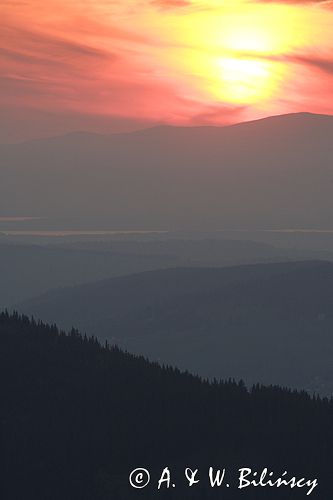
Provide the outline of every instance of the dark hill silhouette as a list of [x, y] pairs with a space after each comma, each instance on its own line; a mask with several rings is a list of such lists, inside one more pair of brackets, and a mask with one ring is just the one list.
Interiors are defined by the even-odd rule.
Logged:
[[[186, 500], [221, 499], [221, 494], [227, 500], [283, 500], [307, 498], [305, 490], [262, 488], [238, 490], [238, 468], [247, 466], [260, 471], [266, 466], [279, 477], [285, 470], [299, 478], [318, 479], [319, 484], [309, 498], [326, 500], [332, 497], [331, 471], [333, 464], [333, 402], [279, 388], [256, 386], [248, 393], [243, 384], [231, 381], [209, 384], [197, 378], [170, 368], [164, 368], [107, 346], [102, 348], [95, 339], [83, 337], [74, 329], [68, 337], [54, 327], [29, 321], [26, 317], [11, 316], [0, 313], [0, 374], [1, 394], [0, 417], [1, 467], [1, 500], [66, 500], [155, 499]], [[140, 491], [129, 488], [128, 479], [130, 470], [142, 466], [150, 470], [152, 483], [147, 489]], [[212, 489], [207, 486], [207, 471], [209, 466], [220, 468], [226, 467], [230, 488]], [[184, 489], [184, 467], [200, 468], [201, 485]], [[165, 466], [170, 467], [176, 488], [157, 492], [157, 482]]]
[[38, 244], [14, 243], [16, 236], [9, 238], [4, 236], [3, 241], [8, 243], [0, 243], [0, 307], [7, 307], [39, 295], [53, 288], [77, 285], [113, 277], [157, 269], [180, 267], [226, 266], [267, 262], [293, 261], [302, 259], [321, 258], [333, 261], [333, 253], [308, 250], [279, 248], [265, 243], [244, 240], [216, 239], [166, 239], [147, 241], [121, 241], [109, 240], [62, 242], [47, 244], [38, 242]]
[[40, 294], [52, 288], [75, 285], [104, 278], [154, 269], [179, 265], [182, 261], [173, 255], [166, 255], [162, 256], [149, 254], [121, 253], [116, 248], [100, 249], [90, 249], [62, 248], [56, 245], [50, 246], [43, 245], [9, 244], [0, 244], [0, 306], [4, 308], [18, 302]]
[[2, 206], [11, 214], [61, 218], [72, 217], [84, 221], [89, 217], [103, 222], [106, 227], [136, 229], [169, 229], [202, 228], [207, 229], [296, 227], [315, 228], [330, 227], [333, 207], [332, 186], [332, 151], [333, 117], [302, 113], [275, 117], [228, 127], [195, 127], [191, 128], [159, 127], [133, 133], [102, 136], [95, 134], [77, 134], [16, 145], [0, 146], [0, 197]]
[[[77, 285], [98, 280], [156, 269], [189, 266], [222, 266], [288, 260], [296, 260], [313, 257], [317, 253], [307, 250], [285, 249], [266, 244], [249, 241], [208, 239], [196, 240], [165, 239], [154, 241], [91, 241], [51, 244], [24, 244], [12, 243], [0, 244], [0, 306], [5, 307], [29, 299], [54, 288]], [[326, 255], [333, 260], [333, 253]]]
[[269, 264], [223, 268], [190, 268], [155, 271], [117, 278], [83, 286], [55, 290], [18, 306], [19, 310], [67, 328], [74, 325], [87, 332], [117, 343], [133, 352], [141, 353], [163, 362], [167, 362], [209, 377], [243, 377], [247, 383], [260, 382], [285, 384], [326, 394], [333, 393], [333, 371], [332, 366], [333, 344], [333, 264], [317, 261], [306, 262]]
[[129, 242], [94, 242], [69, 245], [38, 245], [16, 244], [0, 244], [0, 306], [5, 307], [40, 294], [52, 288], [82, 284], [86, 282], [148, 270], [188, 265], [222, 265], [279, 260], [288, 256], [295, 259], [298, 253], [294, 251], [286, 251], [262, 243], [235, 241], [213, 241], [193, 241]]

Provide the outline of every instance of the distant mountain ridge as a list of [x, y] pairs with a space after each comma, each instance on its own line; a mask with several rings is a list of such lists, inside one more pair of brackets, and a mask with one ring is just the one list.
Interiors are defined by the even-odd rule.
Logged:
[[295, 114], [273, 117], [226, 127], [195, 127], [191, 128], [161, 127], [124, 134], [101, 136], [94, 134], [75, 135], [0, 147], [0, 210], [11, 214], [50, 217], [95, 217], [107, 222], [109, 228], [172, 229], [197, 228], [217, 229], [228, 228], [330, 227], [333, 207], [332, 195], [333, 117], [307, 114]]
[[17, 306], [20, 311], [67, 328], [74, 325], [87, 332], [117, 343], [131, 352], [136, 352], [205, 376], [242, 378], [249, 383], [256, 381], [282, 384], [333, 395], [333, 370], [332, 366], [333, 346], [333, 263], [311, 261], [295, 263], [263, 264], [223, 268], [179, 268], [148, 272], [60, 290], [55, 290]]
[[333, 118], [333, 115], [329, 115], [306, 112], [296, 112], [294, 113], [282, 114], [274, 115], [257, 119], [243, 121], [232, 124], [220, 125], [171, 125], [167, 124], [155, 125], [130, 131], [124, 132], [103, 133], [84, 130], [78, 130], [62, 134], [53, 135], [39, 139], [34, 139], [7, 144], [3, 143], [0, 146], [6, 146], [14, 148], [25, 144], [44, 143], [49, 141], [53, 142], [66, 138], [70, 141], [73, 139], [83, 140], [100, 138], [102, 140], [106, 139], [110, 140], [124, 136], [138, 136], [148, 134], [152, 132], [179, 131], [193, 130], [202, 131], [206, 130], [210, 131], [214, 130], [235, 129], [247, 128], [250, 124], [262, 124], [265, 126], [272, 124], [276, 124], [280, 120], [282, 123], [286, 118], [291, 121], [294, 121], [294, 124], [299, 126], [301, 118], [310, 124], [310, 120], [317, 120], [330, 122]]
[[[267, 244], [248, 241], [226, 240], [172, 240], [140, 241], [102, 241], [78, 242], [48, 245], [44, 244], [0, 243], [0, 307], [7, 307], [13, 304], [33, 297], [54, 288], [81, 284], [123, 275], [156, 269], [179, 267], [227, 266], [249, 263], [274, 262], [285, 260], [299, 260], [302, 256], [313, 257], [312, 253], [278, 248]], [[3, 237], [4, 243], [7, 237]], [[333, 253], [330, 254], [333, 261]]]

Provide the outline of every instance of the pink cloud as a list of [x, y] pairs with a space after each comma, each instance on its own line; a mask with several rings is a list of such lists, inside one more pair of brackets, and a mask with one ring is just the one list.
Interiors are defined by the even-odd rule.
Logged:
[[152, 5], [162, 9], [169, 9], [186, 7], [191, 6], [191, 2], [186, 0], [153, 0], [149, 3]]

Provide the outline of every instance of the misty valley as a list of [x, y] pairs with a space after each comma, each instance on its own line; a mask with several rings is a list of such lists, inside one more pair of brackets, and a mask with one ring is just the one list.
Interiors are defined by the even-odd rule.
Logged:
[[[106, 135], [79, 133], [16, 144], [0, 145], [0, 443], [1, 497], [5, 500], [193, 500], [218, 499], [241, 500], [291, 500], [308, 497], [324, 500], [332, 499], [333, 437], [333, 306], [332, 157], [333, 117], [300, 112], [227, 127], [155, 127], [136, 132]], [[208, 471], [210, 467], [232, 472], [229, 482], [213, 489], [203, 481], [189, 487], [184, 478], [184, 470]], [[156, 489], [156, 480], [166, 467], [175, 472], [169, 488]], [[131, 487], [131, 472], [139, 468], [139, 485], [145, 482], [142, 470], [150, 472], [149, 481], [142, 487]], [[282, 484], [285, 477], [293, 487], [276, 488], [269, 470]], [[243, 484], [250, 483], [250, 470], [252, 487], [238, 488], [237, 473], [244, 470]]]

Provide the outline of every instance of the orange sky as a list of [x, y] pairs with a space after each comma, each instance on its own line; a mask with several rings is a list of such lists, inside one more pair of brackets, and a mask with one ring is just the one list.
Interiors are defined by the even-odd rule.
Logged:
[[80, 129], [100, 131], [129, 130], [156, 123], [187, 124], [227, 124], [274, 114], [303, 111], [333, 114], [333, 2], [219, 0], [0, 0], [0, 128], [0, 141], [17, 140]]

